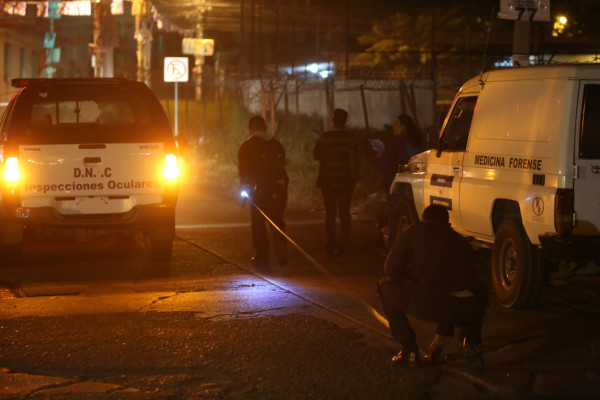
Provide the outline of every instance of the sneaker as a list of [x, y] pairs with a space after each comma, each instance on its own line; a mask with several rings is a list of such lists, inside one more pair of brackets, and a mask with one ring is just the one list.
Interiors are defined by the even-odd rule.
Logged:
[[469, 364], [470, 370], [473, 372], [477, 372], [482, 371], [484, 367], [483, 363], [483, 359], [479, 348], [477, 345], [471, 344], [467, 342], [466, 337], [463, 343], [463, 354], [467, 360]]
[[407, 365], [413, 368], [418, 368], [420, 365], [420, 360], [418, 352], [413, 352], [401, 350], [397, 355], [392, 358], [392, 363], [402, 363]]

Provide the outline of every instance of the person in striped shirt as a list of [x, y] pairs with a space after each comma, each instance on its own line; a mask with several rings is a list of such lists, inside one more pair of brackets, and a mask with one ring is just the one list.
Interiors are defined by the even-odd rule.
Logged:
[[[345, 109], [334, 109], [332, 119], [332, 128], [320, 135], [313, 150], [313, 156], [319, 163], [319, 170], [317, 182], [317, 186], [321, 189], [325, 208], [326, 248], [327, 253], [331, 256], [335, 255], [342, 256], [347, 254], [349, 246], [351, 226], [351, 219], [350, 208], [355, 184], [359, 174], [359, 152], [356, 134], [346, 129], [348, 114]], [[337, 233], [336, 214], [339, 215], [340, 223], [339, 237]]]

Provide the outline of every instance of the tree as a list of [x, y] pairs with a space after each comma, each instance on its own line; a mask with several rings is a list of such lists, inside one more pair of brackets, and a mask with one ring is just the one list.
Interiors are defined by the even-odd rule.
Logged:
[[[373, 67], [392, 71], [392, 75], [407, 78], [422, 78], [431, 76], [431, 69], [434, 63], [452, 68], [457, 62], [473, 55], [474, 48], [479, 55], [484, 45], [487, 27], [487, 23], [481, 18], [470, 14], [473, 10], [463, 5], [464, 4], [435, 7], [435, 14], [430, 7], [419, 13], [396, 13], [382, 21], [376, 22], [369, 33], [359, 37], [360, 44], [366, 47], [364, 52], [359, 55], [358, 61], [369, 64]], [[464, 68], [464, 62], [459, 62], [459, 68]]]

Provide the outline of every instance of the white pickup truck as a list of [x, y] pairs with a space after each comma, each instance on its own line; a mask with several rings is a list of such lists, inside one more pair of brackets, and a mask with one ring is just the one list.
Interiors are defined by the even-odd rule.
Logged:
[[59, 230], [94, 232], [110, 230], [131, 234], [138, 232], [145, 235], [151, 259], [161, 261], [170, 260], [175, 229], [175, 210], [178, 194], [178, 172], [176, 144], [164, 111], [153, 93], [143, 83], [119, 79], [13, 79], [13, 86], [21, 88], [8, 105], [0, 122], [0, 259], [3, 264], [13, 265], [20, 261], [24, 238], [31, 235], [44, 237], [48, 232]]
[[437, 148], [415, 155], [406, 166], [401, 166], [390, 189], [402, 199], [398, 204], [401, 217], [399, 229], [417, 219], [428, 204], [442, 204], [448, 209], [452, 226], [460, 233], [481, 243], [492, 245], [492, 279], [496, 296], [504, 307], [525, 308], [535, 303], [550, 273], [567, 264], [571, 266], [600, 261], [600, 64], [523, 67], [486, 72], [466, 82], [457, 94], [441, 130]]

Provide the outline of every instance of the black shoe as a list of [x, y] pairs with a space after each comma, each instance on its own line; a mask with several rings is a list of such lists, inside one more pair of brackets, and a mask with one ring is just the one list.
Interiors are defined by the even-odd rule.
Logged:
[[476, 345], [468, 343], [466, 338], [463, 343], [463, 354], [469, 363], [470, 370], [473, 372], [478, 372], [482, 371], [484, 367], [483, 360], [479, 347]]
[[446, 341], [446, 337], [436, 334], [430, 345], [428, 350], [428, 354], [425, 356], [426, 360], [434, 363], [438, 363], [443, 361], [442, 352]]
[[407, 365], [412, 368], [416, 368], [420, 367], [420, 360], [418, 352], [413, 352], [401, 350], [397, 355], [392, 358], [392, 363], [402, 363]]
[[256, 257], [251, 257], [250, 261], [253, 266], [259, 266], [263, 267], [268, 266], [268, 260], [264, 258], [260, 258], [255, 256]]

